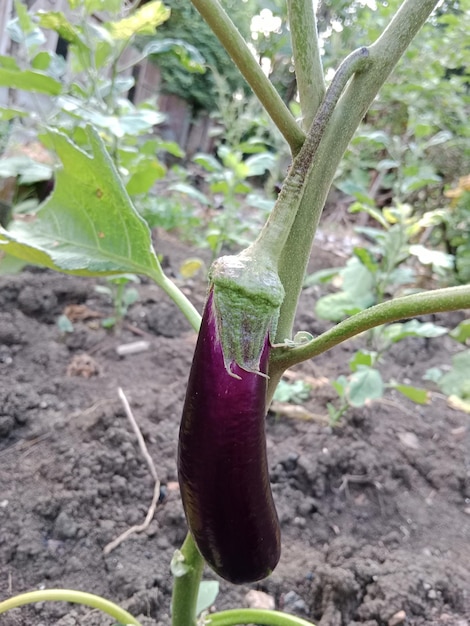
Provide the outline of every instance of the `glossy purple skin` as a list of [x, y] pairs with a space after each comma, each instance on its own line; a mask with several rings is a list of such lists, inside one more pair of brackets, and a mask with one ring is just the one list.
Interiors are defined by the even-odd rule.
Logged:
[[[191, 369], [179, 436], [178, 459], [178, 473], [183, 504], [189, 528], [201, 554], [216, 573], [230, 582], [238, 584], [253, 582], [269, 576], [277, 564], [280, 556], [280, 528], [270, 486], [266, 452], [265, 425], [267, 379], [259, 374], [246, 372], [236, 365], [231, 366], [233, 372], [240, 377], [240, 381], [227, 373], [214, 317], [211, 292], [205, 309]], [[266, 372], [270, 346], [266, 343], [259, 370]]]

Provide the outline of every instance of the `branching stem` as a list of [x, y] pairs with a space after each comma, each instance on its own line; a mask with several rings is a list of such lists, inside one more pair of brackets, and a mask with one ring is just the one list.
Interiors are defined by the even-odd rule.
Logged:
[[314, 117], [324, 97], [326, 90], [320, 53], [314, 5], [312, 0], [288, 0], [288, 11], [296, 78], [302, 114], [302, 124], [305, 129], [310, 128]]
[[334, 347], [340, 343], [374, 327], [404, 319], [421, 315], [470, 308], [470, 285], [446, 288], [405, 296], [379, 304], [354, 315], [335, 326], [302, 346], [292, 348], [284, 347], [274, 349], [271, 358], [272, 367], [275, 372], [283, 371], [295, 364], [312, 358]]
[[305, 135], [276, 90], [261, 68], [235, 25], [217, 0], [190, 0], [211, 28], [254, 92], [288, 143], [293, 154], [297, 153], [305, 139]]
[[324, 132], [339, 99], [346, 85], [352, 76], [367, 65], [368, 57], [368, 48], [362, 47], [351, 53], [342, 63], [336, 73], [316, 114], [305, 141], [301, 149], [293, 162], [274, 207], [258, 238], [251, 247], [253, 253], [269, 257], [272, 263], [277, 263], [287, 240], [301, 202], [307, 178], [315, 162], [315, 156]]

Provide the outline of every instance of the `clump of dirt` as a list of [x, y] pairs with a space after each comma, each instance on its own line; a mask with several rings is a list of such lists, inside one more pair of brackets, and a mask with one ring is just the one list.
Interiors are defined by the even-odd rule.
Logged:
[[[99, 593], [121, 604], [147, 624], [168, 624], [171, 588], [170, 559], [185, 537], [186, 527], [178, 491], [175, 460], [178, 426], [195, 337], [188, 324], [156, 286], [144, 281], [138, 286], [140, 297], [120, 329], [105, 331], [99, 321], [112, 313], [111, 303], [94, 291], [95, 281], [33, 269], [0, 280], [0, 597], [40, 588], [66, 587]], [[314, 421], [270, 413], [266, 424], [272, 485], [282, 528], [283, 552], [279, 566], [270, 578], [256, 585], [235, 587], [222, 581], [216, 609], [245, 605], [249, 588], [265, 591], [273, 597], [277, 608], [308, 618], [320, 626], [468, 625], [470, 617], [470, 432], [468, 416], [447, 407], [445, 399], [434, 393], [431, 405], [420, 407], [391, 393], [385, 400], [351, 412], [335, 427], [328, 425], [326, 403], [335, 396], [324, 380], [347, 372], [347, 361], [357, 343], [344, 345], [294, 369], [295, 376], [319, 381], [303, 409]], [[455, 347], [445, 336], [431, 341], [406, 340], [382, 364], [389, 377], [422, 385], [421, 376], [432, 365], [450, 363]], [[1, 616], [2, 626], [64, 626], [110, 624], [102, 614], [55, 602], [18, 609]], [[143, 521], [153, 494], [153, 482], [116, 392], [120, 386], [125, 392], [162, 480], [160, 499], [152, 525], [142, 535], [133, 535], [108, 555], [102, 549], [129, 526]], [[158, 248], [167, 254], [167, 272], [178, 280], [179, 262], [195, 253], [171, 240], [161, 240]], [[304, 293], [297, 320], [300, 328], [318, 333], [323, 326], [312, 317], [316, 290]], [[56, 323], [67, 307], [80, 305], [93, 314], [75, 316], [71, 333]], [[201, 310], [206, 292], [202, 278], [182, 285]], [[143, 349], [120, 357], [117, 347], [140, 340]], [[318, 258], [314, 260], [325, 267], [332, 261]], [[207, 569], [206, 579], [217, 578]]]

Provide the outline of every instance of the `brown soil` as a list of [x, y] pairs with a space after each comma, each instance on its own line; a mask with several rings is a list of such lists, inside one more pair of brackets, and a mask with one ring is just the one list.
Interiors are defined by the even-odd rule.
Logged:
[[[33, 269], [0, 280], [0, 597], [47, 587], [67, 587], [98, 593], [118, 602], [147, 624], [168, 624], [171, 586], [170, 559], [185, 537], [186, 527], [176, 483], [175, 453], [179, 419], [195, 338], [184, 318], [154, 285], [142, 282], [139, 297], [120, 332], [104, 331], [92, 313], [111, 314], [110, 302], [94, 291], [95, 281]], [[423, 408], [389, 392], [385, 400], [348, 413], [334, 429], [325, 422], [326, 403], [334, 398], [331, 387], [321, 381], [347, 372], [347, 361], [359, 343], [357, 339], [295, 369], [295, 374], [319, 383], [304, 409], [319, 419], [308, 420], [270, 414], [267, 420], [268, 451], [273, 489], [282, 528], [283, 555], [272, 577], [252, 587], [274, 596], [277, 608], [303, 616], [322, 626], [378, 626], [395, 624], [467, 626], [470, 622], [470, 416], [448, 408], [445, 398], [434, 392], [431, 403]], [[399, 343], [382, 361], [384, 376], [423, 386], [422, 375], [432, 365], [448, 365], [458, 346], [447, 337], [429, 341], [411, 340]], [[93, 611], [55, 602], [14, 610], [0, 617], [1, 626], [45, 626], [108, 625], [113, 622]], [[144, 534], [134, 535], [105, 557], [102, 547], [128, 527], [143, 520], [152, 497], [153, 483], [117, 395], [118, 386], [124, 389], [162, 479], [161, 499], [153, 522]], [[303, 293], [297, 327], [317, 333], [327, 326], [313, 320], [313, 306], [318, 294], [316, 288]], [[216, 609], [245, 605], [248, 586], [234, 587], [222, 581]], [[175, 241], [162, 240], [158, 250], [168, 253], [167, 272], [176, 276], [180, 261], [192, 253]], [[79, 305], [73, 333], [62, 333], [56, 321], [67, 305]], [[136, 340], [149, 341], [150, 350], [119, 358], [115, 347]], [[187, 281], [185, 288], [199, 309], [203, 306], [203, 281]], [[460, 316], [441, 316], [438, 322], [453, 328]], [[333, 261], [316, 255], [314, 266], [332, 266]], [[207, 569], [205, 579], [216, 577]]]

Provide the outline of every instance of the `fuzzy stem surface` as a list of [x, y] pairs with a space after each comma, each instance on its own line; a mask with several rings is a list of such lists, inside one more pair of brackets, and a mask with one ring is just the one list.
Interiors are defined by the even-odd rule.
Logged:
[[302, 114], [302, 124], [304, 129], [310, 128], [316, 113], [324, 97], [326, 89], [320, 53], [315, 12], [312, 0], [288, 0], [288, 12], [293, 52], [296, 79]]
[[197, 620], [196, 611], [199, 588], [200, 583], [204, 566], [204, 561], [196, 546], [190, 533], [188, 532], [180, 552], [184, 558], [184, 563], [187, 567], [187, 572], [181, 576], [176, 576], [174, 579], [172, 599], [172, 626], [197, 626]]
[[276, 342], [280, 343], [291, 336], [295, 314], [308, 261], [310, 257], [313, 239], [326, 199], [338, 166], [348, 145], [365, 114], [385, 81], [406, 49], [438, 3], [438, 0], [404, 0], [400, 8], [382, 34], [369, 48], [369, 59], [366, 67], [363, 71], [356, 73], [340, 99], [326, 127], [315, 155], [315, 163], [308, 173], [303, 195], [295, 219], [279, 261], [279, 272], [286, 294], [281, 310], [276, 338]]
[[341, 64], [316, 114], [303, 145], [292, 164], [274, 207], [258, 237], [250, 248], [255, 255], [268, 257], [273, 265], [277, 264], [288, 239], [291, 228], [301, 203], [306, 181], [315, 163], [315, 157], [325, 129], [339, 99], [348, 81], [354, 73], [363, 69], [367, 63], [369, 54], [367, 48], [360, 48], [349, 55]]
[[334, 347], [340, 343], [374, 327], [412, 317], [434, 313], [466, 309], [470, 309], [470, 284], [456, 287], [444, 288], [397, 298], [374, 306], [352, 316], [305, 344], [294, 348], [281, 347], [273, 349], [271, 365], [274, 371], [284, 370], [295, 364], [312, 358]]

